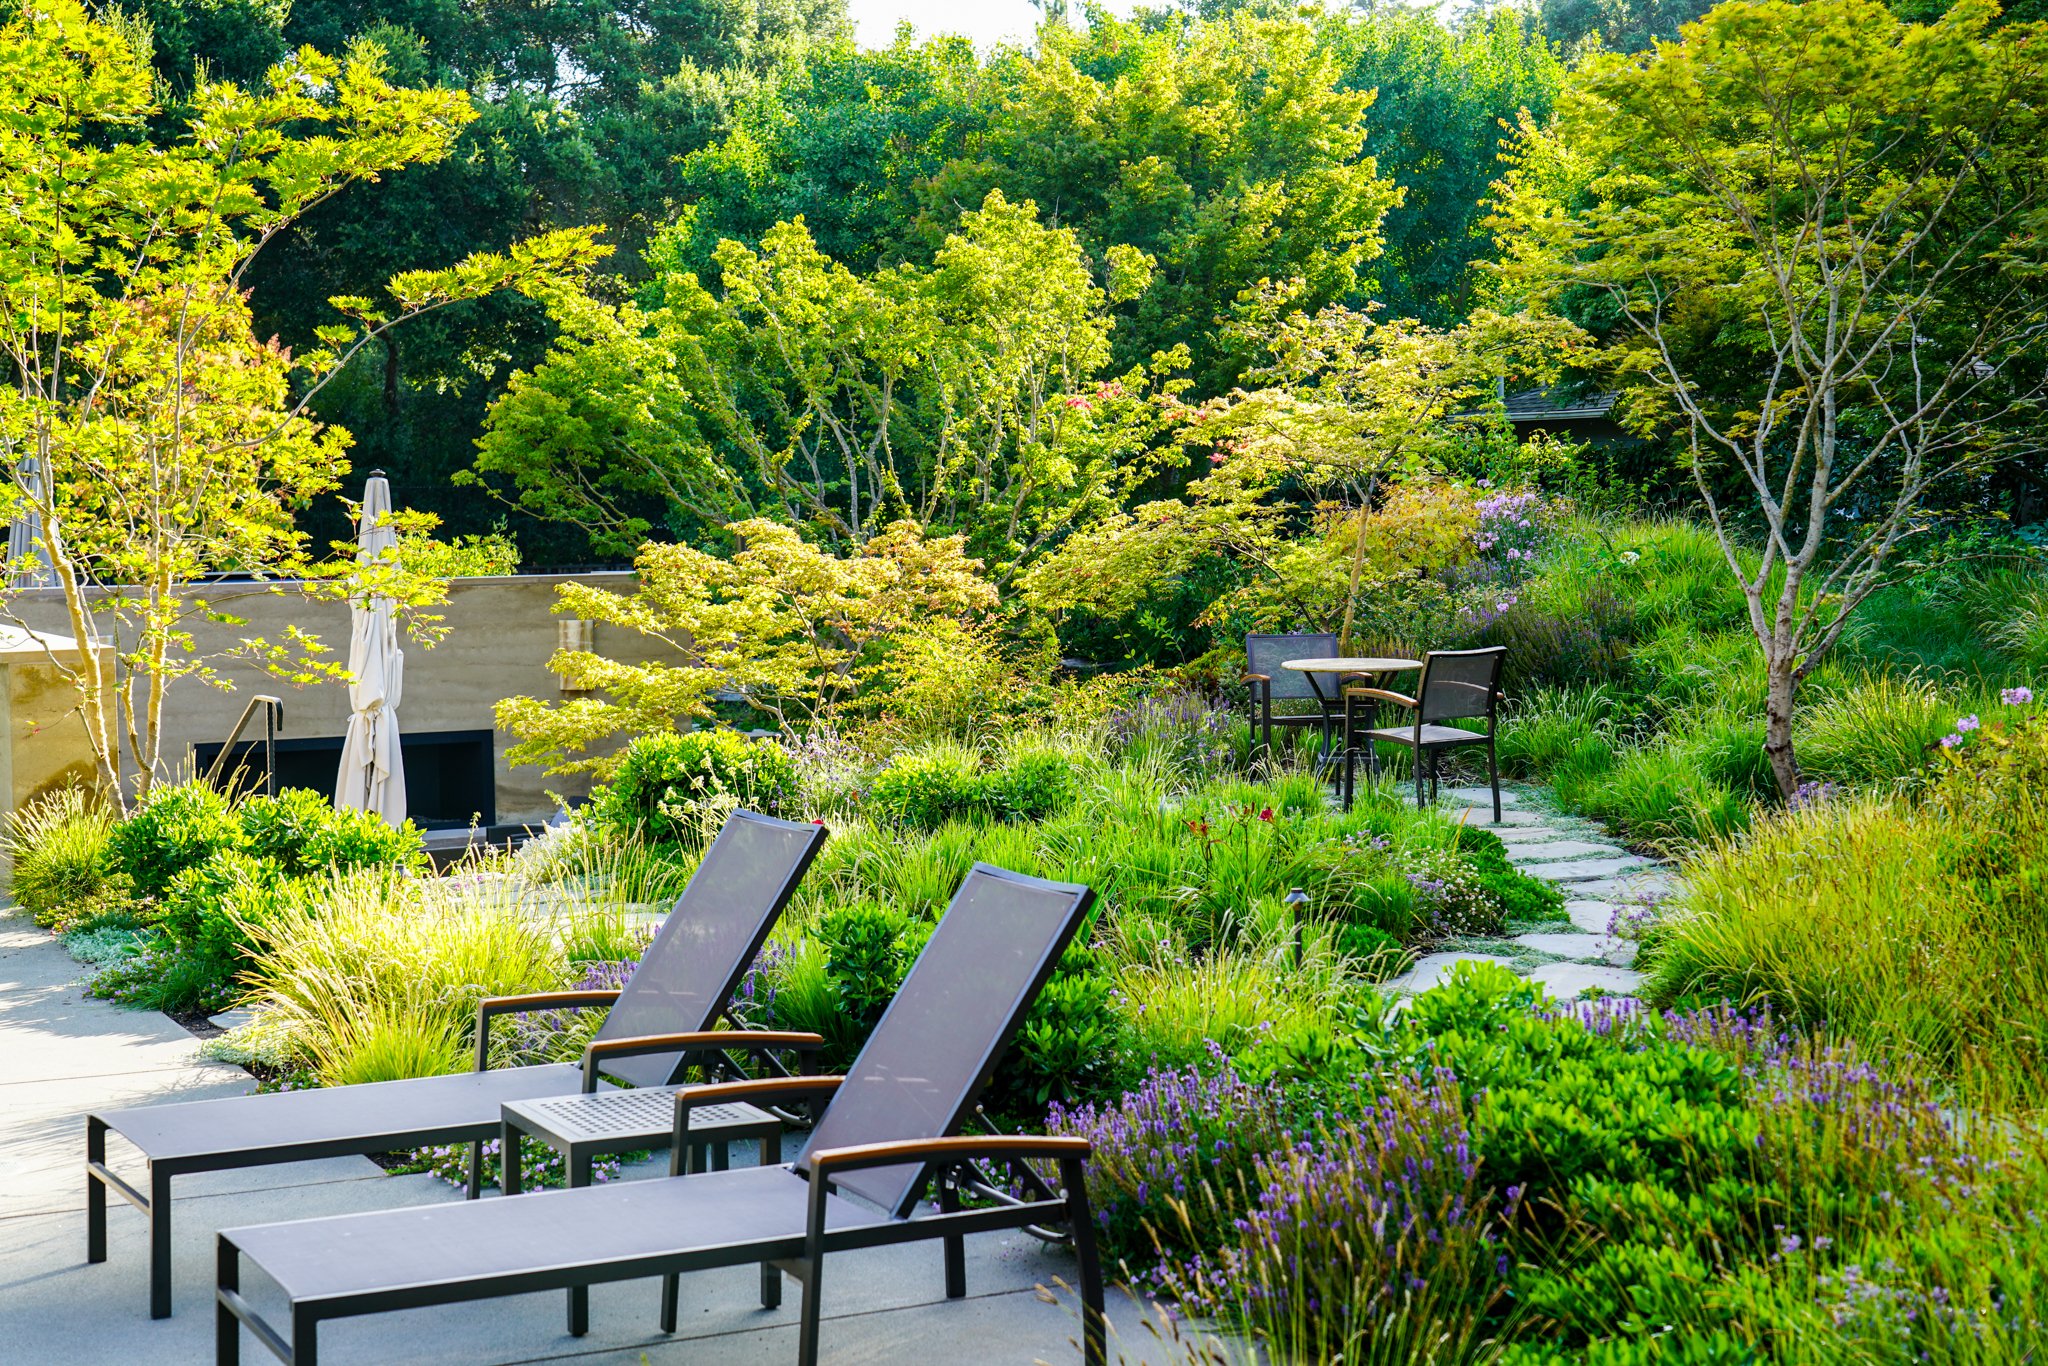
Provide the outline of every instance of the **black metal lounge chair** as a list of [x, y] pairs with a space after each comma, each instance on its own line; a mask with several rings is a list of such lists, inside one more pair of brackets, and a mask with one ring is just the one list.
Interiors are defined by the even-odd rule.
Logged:
[[[504, 1103], [598, 1089], [600, 1072], [639, 1087], [674, 1084], [691, 1063], [734, 1046], [730, 1030], [707, 1038], [827, 835], [823, 825], [782, 821], [741, 810], [728, 819], [628, 982], [619, 991], [561, 992], [486, 999], [478, 1006], [476, 1069], [470, 1073], [95, 1112], [87, 1116], [87, 1261], [106, 1261], [106, 1188], [111, 1187], [150, 1216], [150, 1314], [157, 1319], [171, 1315], [171, 1179], [184, 1174], [463, 1142], [472, 1144], [468, 1196], [480, 1193], [481, 1143], [500, 1134]], [[498, 1015], [567, 1006], [611, 1006], [580, 1066], [570, 1063], [487, 1070], [489, 1021]], [[114, 1173], [106, 1163], [106, 1134], [110, 1129], [131, 1141], [147, 1160], [146, 1195]], [[743, 1036], [751, 1048], [816, 1048], [818, 1036], [749, 1031]]]
[[[674, 1140], [688, 1147], [694, 1110], [750, 1098], [767, 1104], [828, 1094], [804, 1157], [792, 1166], [767, 1166], [226, 1230], [218, 1238], [217, 1363], [239, 1366], [241, 1325], [290, 1366], [316, 1366], [318, 1326], [322, 1320], [611, 1281], [664, 1276], [662, 1327], [674, 1331], [678, 1272], [762, 1262], [764, 1306], [778, 1305], [782, 1270], [804, 1282], [798, 1362], [814, 1366], [818, 1348], [822, 1262], [825, 1253], [941, 1237], [948, 1297], [965, 1296], [964, 1234], [1064, 1222], [1078, 1254], [1085, 1362], [1097, 1366], [1105, 1359], [1101, 1277], [1083, 1179], [1086, 1139], [954, 1136], [1094, 899], [1086, 887], [1049, 883], [977, 863], [845, 1078], [772, 1078], [687, 1088], [677, 1092]], [[289, 1342], [238, 1292], [244, 1255], [280, 1285], [291, 1304]], [[1001, 1192], [978, 1169], [1006, 1161], [1032, 1199]], [[1023, 1164], [1028, 1157], [1057, 1161], [1064, 1193], [1053, 1192]], [[918, 1192], [937, 1174], [939, 1213], [911, 1219]], [[987, 1208], [960, 1209], [963, 1191], [989, 1200]]]

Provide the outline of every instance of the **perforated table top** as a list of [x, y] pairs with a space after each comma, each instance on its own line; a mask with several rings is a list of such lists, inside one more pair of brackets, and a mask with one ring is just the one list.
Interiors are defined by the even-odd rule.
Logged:
[[[513, 1102], [504, 1105], [505, 1119], [528, 1132], [578, 1144], [636, 1139], [665, 1139], [673, 1133], [674, 1095], [682, 1087], [654, 1087]], [[692, 1109], [690, 1121], [691, 1136], [709, 1141], [756, 1136], [763, 1131], [780, 1132], [781, 1121], [768, 1112], [741, 1102]]]

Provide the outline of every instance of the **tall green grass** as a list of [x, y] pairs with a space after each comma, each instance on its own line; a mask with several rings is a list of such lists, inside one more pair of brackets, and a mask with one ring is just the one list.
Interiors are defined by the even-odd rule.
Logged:
[[503, 881], [446, 887], [367, 871], [336, 876], [327, 896], [284, 907], [262, 926], [244, 927], [268, 945], [246, 982], [274, 1016], [306, 1039], [314, 1072], [330, 1085], [459, 1071], [468, 1064], [469, 1035], [480, 998], [557, 988], [568, 974], [556, 916], [537, 912], [518, 884]]
[[[1784, 1018], [1830, 1028], [1928, 1061], [1981, 1097], [2032, 1105], [2048, 1102], [2048, 1070], [2042, 1067], [2041, 1039], [2048, 1038], [2048, 922], [2037, 900], [2006, 895], [1960, 871], [1981, 831], [1953, 808], [1913, 805], [1901, 797], [1873, 797], [1763, 818], [1745, 835], [1712, 840], [1683, 868], [1685, 894], [1653, 938], [1646, 995], [1663, 1004], [1699, 994], [1768, 1004]], [[2038, 868], [2048, 852], [2048, 806], [2039, 792], [2007, 793], [2008, 809], [2033, 837], [2003, 833], [2023, 861]]]
[[81, 787], [73, 784], [36, 799], [11, 814], [0, 837], [0, 856], [11, 868], [9, 890], [19, 904], [31, 912], [37, 923], [62, 930], [87, 917], [105, 888], [112, 865], [111, 839], [115, 818], [111, 808]]

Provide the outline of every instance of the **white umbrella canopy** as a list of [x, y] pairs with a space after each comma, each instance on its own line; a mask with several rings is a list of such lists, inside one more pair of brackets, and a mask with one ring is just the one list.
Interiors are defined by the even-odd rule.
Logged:
[[[370, 811], [394, 827], [404, 822], [407, 813], [405, 783], [397, 716], [403, 682], [403, 653], [399, 647], [391, 599], [378, 594], [353, 606], [349, 669], [355, 680], [348, 686], [352, 711], [346, 732], [336, 788], [336, 807]], [[396, 532], [386, 525], [391, 509], [389, 485], [379, 471], [366, 481], [359, 522], [359, 560], [370, 560], [398, 542]]]
[[38, 461], [31, 457], [21, 461], [17, 469], [17, 478], [26, 498], [26, 504], [19, 509], [9, 525], [7, 572], [7, 586], [14, 588], [56, 586], [56, 579], [48, 550], [43, 540], [41, 511], [42, 481]]

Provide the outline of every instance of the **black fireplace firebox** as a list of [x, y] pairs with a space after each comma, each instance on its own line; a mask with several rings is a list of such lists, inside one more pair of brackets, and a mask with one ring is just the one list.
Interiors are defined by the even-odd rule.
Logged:
[[[496, 824], [492, 731], [488, 730], [401, 733], [408, 816], [422, 830], [465, 829], [473, 824], [488, 828]], [[343, 737], [277, 739], [276, 746], [277, 788], [308, 788], [334, 800]], [[264, 782], [264, 742], [240, 740], [215, 782], [234, 790], [261, 790]], [[222, 750], [220, 742], [194, 744], [195, 770], [204, 775]]]

